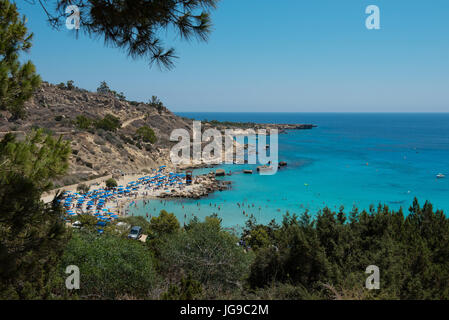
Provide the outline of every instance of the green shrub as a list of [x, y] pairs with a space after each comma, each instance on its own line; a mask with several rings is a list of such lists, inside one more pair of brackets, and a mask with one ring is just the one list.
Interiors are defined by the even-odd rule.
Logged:
[[84, 115], [80, 115], [78, 116], [77, 116], [75, 121], [75, 125], [80, 129], [86, 130], [87, 129], [92, 125], [93, 121], [85, 116]]
[[[105, 234], [99, 236], [94, 233], [81, 231], [76, 233], [68, 244], [60, 265], [60, 272], [63, 273], [67, 265], [75, 265], [79, 267], [80, 271], [80, 290], [77, 291], [78, 296], [82, 298], [111, 299], [118, 299], [124, 297], [141, 298], [147, 298], [149, 293], [155, 286], [158, 282], [158, 276], [155, 270], [153, 256], [147, 247], [139, 242]], [[64, 286], [64, 282], [59, 285]]]
[[97, 218], [89, 214], [81, 214], [83, 215], [79, 215], [77, 220], [81, 222], [82, 226], [85, 227], [92, 229], [94, 228], [97, 222]]
[[176, 217], [173, 213], [169, 213], [165, 210], [161, 210], [159, 217], [152, 217], [150, 222], [149, 229], [152, 235], [160, 237], [178, 232], [180, 230], [180, 226], [179, 222]]
[[107, 114], [103, 119], [96, 121], [95, 125], [97, 129], [102, 129], [108, 131], [116, 131], [121, 125], [120, 119], [110, 114]]
[[117, 187], [118, 185], [116, 180], [112, 178], [110, 178], [104, 183], [106, 183], [106, 187], [110, 189], [111, 188]]
[[156, 136], [152, 128], [151, 128], [147, 126], [142, 126], [144, 127], [140, 127], [136, 132], [135, 136], [139, 139], [140, 139], [144, 142], [149, 143], [155, 143], [157, 140]]

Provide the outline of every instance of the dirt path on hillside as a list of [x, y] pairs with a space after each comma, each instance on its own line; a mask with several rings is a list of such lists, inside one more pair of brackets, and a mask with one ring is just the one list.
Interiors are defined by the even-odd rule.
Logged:
[[126, 127], [130, 124], [135, 121], [144, 119], [145, 117], [145, 115], [143, 115], [136, 118], [133, 118], [124, 122], [123, 123], [121, 127], [121, 128], [125, 128]]

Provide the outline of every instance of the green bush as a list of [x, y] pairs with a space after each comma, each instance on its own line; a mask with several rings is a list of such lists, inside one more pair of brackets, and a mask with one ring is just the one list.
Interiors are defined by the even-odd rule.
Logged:
[[[75, 265], [79, 267], [80, 271], [80, 290], [76, 293], [80, 298], [97, 299], [118, 299], [124, 297], [141, 298], [147, 298], [149, 293], [155, 286], [159, 280], [155, 270], [153, 256], [146, 246], [139, 242], [105, 234], [100, 236], [93, 233], [80, 231], [75, 233], [67, 246], [60, 265], [60, 272], [63, 273], [68, 265]], [[64, 282], [59, 285], [64, 286]]]
[[121, 125], [120, 119], [110, 114], [107, 114], [103, 119], [96, 121], [95, 126], [98, 129], [102, 129], [108, 131], [116, 131]]
[[180, 230], [180, 226], [179, 222], [176, 217], [173, 213], [169, 213], [165, 210], [161, 210], [159, 217], [152, 217], [150, 222], [149, 229], [150, 233], [155, 236], [160, 237], [167, 235], [174, 234]]
[[143, 141], [143, 142], [150, 143], [154, 144], [157, 140], [155, 133], [152, 128], [151, 128], [147, 126], [142, 126], [144, 127], [141, 127], [137, 130], [135, 135], [136, 137], [137, 138]]
[[83, 214], [78, 216], [77, 220], [81, 222], [82, 226], [87, 228], [90, 229], [95, 229], [95, 226], [97, 222], [97, 218], [96, 217], [89, 214]]
[[110, 189], [118, 186], [117, 181], [115, 179], [111, 178], [110, 178], [104, 183], [106, 183], [106, 187]]
[[93, 121], [85, 116], [84, 115], [80, 115], [76, 117], [75, 124], [79, 129], [85, 130], [89, 128], [92, 125]]

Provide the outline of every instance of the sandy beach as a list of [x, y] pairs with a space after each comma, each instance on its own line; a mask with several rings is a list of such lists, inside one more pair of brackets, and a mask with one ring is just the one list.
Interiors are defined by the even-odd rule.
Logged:
[[[42, 200], [47, 203], [53, 200], [56, 192], [63, 192], [62, 202], [67, 211], [68, 216], [74, 216], [78, 214], [91, 214], [96, 216], [100, 220], [112, 220], [122, 216], [126, 216], [128, 212], [127, 208], [140, 200], [152, 200], [166, 198], [181, 198], [200, 197], [216, 190], [219, 184], [215, 179], [215, 173], [193, 177], [191, 184], [187, 184], [185, 174], [167, 172], [166, 167], [162, 166], [158, 170], [154, 169], [152, 174], [131, 174], [123, 175], [117, 182], [118, 186], [114, 188], [108, 189], [105, 182], [110, 177], [103, 177], [102, 180], [96, 180], [87, 193], [81, 193], [77, 192], [77, 184], [64, 188], [53, 190], [44, 196]], [[89, 182], [84, 182], [84, 184], [89, 184]]]

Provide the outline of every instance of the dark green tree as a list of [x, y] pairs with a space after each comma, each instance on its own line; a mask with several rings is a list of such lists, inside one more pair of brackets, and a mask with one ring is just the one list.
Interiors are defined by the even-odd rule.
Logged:
[[68, 80], [66, 86], [66, 87], [68, 90], [72, 90], [76, 88], [74, 84], [74, 81], [72, 80]]
[[13, 134], [7, 134], [0, 143], [0, 298], [9, 299], [21, 299], [46, 298], [49, 294], [48, 282], [55, 266], [58, 262], [68, 238], [63, 218], [64, 211], [56, 200], [48, 204], [44, 204], [41, 200], [42, 193], [50, 189], [52, 185], [51, 180], [65, 173], [67, 169], [70, 152], [69, 144], [61, 139], [57, 140], [38, 131], [29, 135], [25, 141], [17, 141]]
[[41, 79], [36, 73], [35, 66], [29, 61], [21, 64], [19, 60], [19, 54], [30, 49], [31, 45], [32, 35], [28, 33], [25, 23], [25, 17], [20, 17], [16, 5], [7, 0], [0, 0], [0, 110], [8, 110], [12, 115], [13, 120], [25, 117], [24, 103], [29, 99], [36, 88], [40, 85]]
[[180, 224], [176, 217], [173, 213], [169, 213], [162, 209], [158, 217], [152, 217], [150, 223], [149, 229], [153, 236], [160, 237], [178, 232], [180, 228]]
[[102, 94], [107, 94], [111, 93], [111, 90], [107, 84], [106, 81], [102, 81], [100, 84], [100, 85], [97, 89], [97, 93]]
[[162, 102], [158, 97], [153, 95], [148, 104], [152, 107], [156, 109], [160, 114], [163, 111], [164, 107], [163, 103]]

